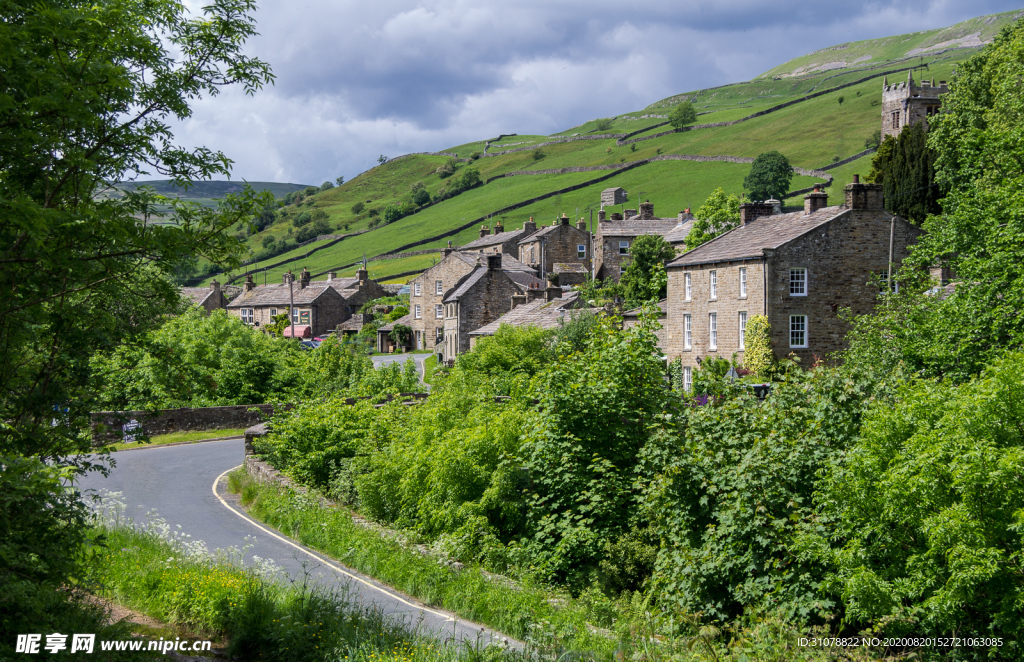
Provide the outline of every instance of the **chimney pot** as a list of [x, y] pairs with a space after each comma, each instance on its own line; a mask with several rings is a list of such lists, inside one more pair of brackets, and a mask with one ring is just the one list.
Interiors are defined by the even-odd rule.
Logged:
[[859, 174], [854, 174], [853, 177], [853, 183], [860, 183], [859, 180]]
[[556, 285], [549, 285], [545, 291], [545, 297], [547, 301], [552, 301], [557, 298], [560, 298], [562, 294], [562, 291], [560, 287]]
[[[244, 289], [246, 292], [250, 291], [256, 287], [256, 286], [251, 275], [247, 275], [246, 280], [244, 285]], [[219, 290], [219, 284], [215, 281], [213, 282], [217, 285], [217, 289], [213, 290], [215, 291]]]
[[500, 270], [502, 263], [502, 253], [493, 253], [486, 256], [487, 262], [486, 260], [487, 270]]
[[482, 239], [488, 235], [488, 227], [485, 225], [481, 225], [481, 227], [479, 231], [479, 238]]
[[606, 212], [603, 208], [599, 210], [598, 215], [598, 222], [602, 222], [606, 221], [607, 216]]

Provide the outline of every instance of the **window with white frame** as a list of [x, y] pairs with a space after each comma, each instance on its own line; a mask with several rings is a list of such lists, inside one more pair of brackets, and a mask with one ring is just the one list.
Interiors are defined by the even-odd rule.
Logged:
[[898, 281], [894, 281], [890, 286], [889, 281], [889, 274], [887, 270], [884, 270], [879, 273], [881, 282], [879, 289], [879, 291], [884, 293], [888, 287], [891, 287], [891, 291], [894, 293], [898, 293], [899, 289]]
[[739, 339], [738, 346], [740, 350], [745, 349], [745, 331], [747, 323], [747, 311], [740, 311], [738, 314], [738, 319]]
[[300, 311], [296, 309], [292, 309], [291, 320], [293, 324], [299, 324], [300, 316]]
[[807, 315], [790, 315], [790, 348], [806, 348], [808, 345]]
[[692, 318], [690, 314], [684, 314], [683, 318], [684, 324], [684, 349], [688, 350], [692, 348]]
[[747, 268], [741, 266], [738, 270], [739, 274], [739, 296], [744, 299], [747, 295]]
[[444, 331], [443, 327], [436, 327], [435, 330], [435, 344], [439, 344], [444, 342]]
[[535, 257], [535, 247], [531, 246], [529, 256], [530, 263], [534, 263], [536, 262]]
[[582, 259], [586, 258], [586, 244], [577, 244], [577, 255], [578, 259]]
[[692, 298], [692, 282], [690, 273], [684, 273], [684, 290], [685, 300], [690, 301]]
[[712, 269], [709, 273], [709, 299], [717, 299], [717, 271]]
[[246, 324], [252, 324], [254, 320], [254, 313], [253, 309], [248, 309], [244, 308], [240, 310], [241, 316], [241, 321]]
[[421, 283], [417, 281], [417, 282], [414, 283], [414, 296], [421, 296]]
[[273, 317], [277, 316], [278, 314], [277, 309], [275, 308], [271, 308], [270, 311], [270, 316]]
[[686, 392], [692, 390], [692, 368], [689, 366], [683, 366], [683, 388]]
[[435, 280], [435, 295], [439, 295], [443, 294], [443, 284], [442, 280]]
[[628, 254], [629, 250], [629, 241], [619, 241], [619, 254], [621, 255]]
[[807, 296], [807, 272], [806, 268], [790, 268], [790, 277], [789, 290], [790, 296]]
[[419, 319], [422, 317], [421, 312], [421, 305], [417, 303], [414, 307], [414, 317], [415, 319]]
[[620, 276], [624, 275], [627, 271], [628, 265], [619, 265], [619, 272]]
[[439, 304], [435, 305], [435, 318], [443, 318], [443, 306], [442, 304]]
[[709, 313], [709, 349], [713, 350], [717, 350], [717, 313]]

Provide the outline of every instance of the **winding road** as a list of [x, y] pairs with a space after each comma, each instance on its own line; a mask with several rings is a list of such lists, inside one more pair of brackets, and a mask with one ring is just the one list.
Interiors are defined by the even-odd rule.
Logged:
[[94, 472], [77, 482], [80, 490], [121, 492], [127, 515], [138, 521], [144, 520], [148, 511], [154, 510], [173, 527], [180, 525], [182, 532], [205, 542], [209, 550], [236, 548], [241, 550], [255, 538], [255, 543], [247, 552], [245, 563], [251, 563], [253, 556], [273, 560], [292, 581], [302, 582], [306, 574], [315, 583], [338, 589], [362, 605], [375, 607], [391, 618], [399, 619], [423, 633], [443, 641], [449, 640], [488, 643], [508, 640], [503, 635], [438, 609], [428, 607], [414, 599], [291, 540], [281, 533], [250, 518], [238, 504], [237, 497], [225, 491], [226, 473], [243, 463], [244, 441], [237, 439], [195, 444], [141, 448], [113, 454], [116, 464], [106, 479]]

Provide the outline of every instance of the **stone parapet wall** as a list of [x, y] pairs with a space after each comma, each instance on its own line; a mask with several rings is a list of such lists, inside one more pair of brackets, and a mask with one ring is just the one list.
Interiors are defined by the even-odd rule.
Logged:
[[[274, 413], [274, 405], [260, 404], [202, 408], [183, 408], [148, 411], [96, 412], [91, 414], [91, 425], [93, 440], [99, 442], [113, 441], [122, 437], [122, 426], [134, 420], [142, 426], [142, 432], [149, 436], [153, 436], [186, 431], [201, 431], [251, 427], [272, 417]], [[286, 409], [290, 409], [290, 405], [286, 405]]]

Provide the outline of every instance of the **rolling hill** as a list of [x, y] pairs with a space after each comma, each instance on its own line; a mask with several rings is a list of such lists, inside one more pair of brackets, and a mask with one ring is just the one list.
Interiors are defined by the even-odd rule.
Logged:
[[[507, 228], [518, 227], [531, 215], [544, 224], [562, 213], [588, 217], [599, 208], [600, 190], [619, 185], [629, 192], [628, 208], [647, 197], [655, 204], [656, 215], [673, 216], [686, 207], [695, 209], [717, 186], [739, 194], [752, 157], [769, 150], [782, 151], [800, 171], [787, 204], [800, 204], [800, 191], [818, 182], [830, 183], [830, 204], [837, 204], [854, 173], [866, 173], [870, 166], [872, 138], [880, 127], [882, 78], [951, 79], [957, 66], [995, 36], [1006, 25], [1024, 15], [1024, 11], [975, 18], [947, 28], [840, 45], [791, 60], [750, 81], [675, 95], [618, 117], [594, 119], [552, 136], [504, 135], [427, 154], [414, 154], [392, 159], [336, 187], [279, 208], [274, 222], [253, 236], [238, 230], [256, 260], [227, 277], [233, 281], [248, 273], [276, 282], [284, 271], [308, 268], [316, 275], [333, 269], [347, 275], [365, 255], [374, 278], [403, 280], [429, 266], [449, 240], [457, 246], [476, 238], [479, 226], [500, 218]], [[483, 183], [446, 199], [414, 208], [411, 202], [415, 187], [423, 187], [433, 199], [468, 169], [478, 170]], [[324, 219], [331, 234], [296, 247], [294, 220], [305, 212]], [[698, 109], [698, 123], [681, 132], [672, 132], [665, 122], [672, 107], [686, 99]], [[380, 221], [387, 208], [407, 204], [412, 213], [386, 224]], [[448, 162], [457, 170], [448, 179], [437, 171]]]

